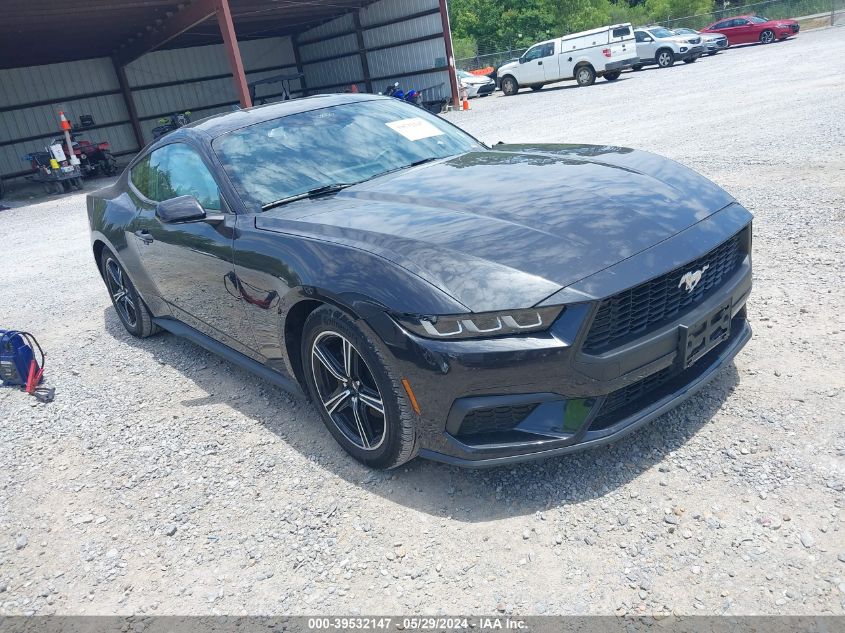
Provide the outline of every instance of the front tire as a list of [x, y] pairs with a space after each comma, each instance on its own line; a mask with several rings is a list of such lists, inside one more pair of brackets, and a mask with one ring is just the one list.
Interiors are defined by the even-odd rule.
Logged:
[[502, 79], [501, 84], [501, 89], [503, 93], [507, 96], [512, 96], [518, 93], [519, 88], [519, 84], [512, 76], [507, 76]]
[[159, 327], [153, 323], [151, 314], [143, 302], [121, 264], [108, 248], [104, 248], [101, 257], [101, 272], [117, 315], [125, 328], [131, 335], [140, 338], [146, 338], [160, 331]]
[[576, 69], [575, 74], [575, 78], [578, 85], [582, 87], [586, 87], [594, 84], [596, 76], [594, 69], [587, 64]]
[[360, 462], [372, 468], [387, 469], [398, 467], [416, 456], [419, 450], [415, 418], [402, 385], [378, 350], [348, 314], [333, 306], [324, 306], [311, 313], [305, 323], [301, 352], [304, 376], [308, 392], [330, 433], [346, 452]]
[[640, 64], [637, 64], [632, 66], [632, 70], [635, 71], [640, 71], [643, 69], [644, 65]]
[[656, 56], [656, 60], [657, 64], [660, 68], [667, 68], [673, 66], [675, 62], [675, 56], [672, 50], [668, 49], [662, 49], [657, 52]]
[[531, 87], [532, 91], [536, 91], [535, 92], [542, 90], [543, 86], [543, 84], [539, 84], [541, 85], [532, 85]]
[[767, 29], [762, 31], [760, 35], [759, 40], [762, 44], [768, 44], [772, 43], [775, 39], [775, 33], [771, 30]]

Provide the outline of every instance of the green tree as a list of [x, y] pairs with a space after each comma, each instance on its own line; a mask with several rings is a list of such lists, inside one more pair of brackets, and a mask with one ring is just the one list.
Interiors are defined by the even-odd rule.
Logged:
[[525, 47], [535, 42], [561, 35], [621, 22], [632, 22], [635, 26], [712, 12], [715, 8], [715, 0], [450, 0], [450, 15], [454, 39], [474, 42], [479, 54]]

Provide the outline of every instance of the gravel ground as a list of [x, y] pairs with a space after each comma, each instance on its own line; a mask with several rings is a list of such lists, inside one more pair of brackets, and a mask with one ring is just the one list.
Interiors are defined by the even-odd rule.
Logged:
[[805, 32], [795, 41], [739, 49], [667, 70], [648, 70], [583, 90], [565, 85], [516, 96], [474, 100], [472, 111], [448, 116], [485, 140], [609, 143], [661, 152], [697, 169], [728, 189], [755, 214], [755, 288], [749, 310], [756, 337], [702, 394], [625, 440], [595, 451], [516, 467], [474, 472], [418, 460], [390, 474], [371, 472], [353, 462], [335, 445], [312, 408], [192, 345], [168, 335], [135, 341], [121, 328], [91, 261], [82, 195], [55, 198], [0, 213], [1, 324], [34, 331], [49, 353], [47, 376], [57, 390], [56, 402], [43, 406], [13, 389], [0, 389], [0, 614], [33, 613], [279, 614], [284, 613], [614, 613], [845, 614], [845, 405], [845, 299], [841, 286], [845, 256], [845, 29]]

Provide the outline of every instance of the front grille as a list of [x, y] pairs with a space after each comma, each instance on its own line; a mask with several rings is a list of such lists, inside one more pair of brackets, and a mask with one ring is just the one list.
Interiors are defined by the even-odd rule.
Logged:
[[[675, 318], [685, 310], [699, 304], [713, 291], [719, 288], [728, 277], [738, 268], [744, 256], [745, 229], [703, 256], [666, 274], [622, 292], [602, 301], [583, 346], [586, 353], [599, 353], [632, 338], [657, 328]], [[691, 293], [679, 287], [681, 279], [687, 272], [701, 270], [705, 265], [707, 268], [700, 281]]]
[[727, 38], [721, 38], [716, 41], [717, 48], [718, 47], [722, 48], [727, 46], [728, 42]]
[[481, 433], [492, 433], [510, 431], [528, 417], [538, 405], [534, 403], [529, 404], [502, 406], [471, 411], [464, 418], [460, 427], [459, 435], [469, 435]]

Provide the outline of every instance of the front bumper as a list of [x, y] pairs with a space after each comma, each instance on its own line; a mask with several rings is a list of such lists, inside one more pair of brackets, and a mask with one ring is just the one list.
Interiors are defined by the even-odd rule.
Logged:
[[727, 49], [728, 45], [727, 37], [715, 40], [711, 40], [703, 43], [706, 49], [706, 53], [711, 53], [716, 52]]
[[[423, 457], [466, 466], [491, 466], [562, 454], [612, 442], [674, 407], [703, 387], [751, 338], [751, 330], [744, 313], [752, 282], [750, 249], [736, 269], [703, 299], [673, 320], [601, 353], [587, 354], [581, 350], [599, 303], [594, 301], [570, 304], [548, 331], [532, 335], [459, 341], [422, 339], [406, 331], [385, 316], [386, 324], [376, 329], [400, 376], [408, 379], [422, 410], [418, 425]], [[708, 346], [700, 347], [694, 333], [706, 322]], [[726, 230], [731, 221], [730, 209], [710, 228]], [[667, 260], [658, 253], [642, 256], [653, 261]], [[618, 283], [625, 273], [618, 271], [610, 277]], [[628, 262], [643, 274], [636, 257]], [[722, 336], [709, 334], [729, 324]], [[693, 242], [705, 239], [696, 228]], [[750, 226], [745, 233], [750, 247]]]
[[569, 438], [531, 444], [504, 446], [499, 447], [498, 454], [484, 454], [452, 437], [456, 451], [444, 452], [428, 449], [422, 449], [419, 456], [453, 465], [478, 468], [493, 467], [562, 455], [611, 443], [631, 433], [651, 421], [675, 408], [706, 386], [717, 374], [720, 368], [732, 360], [751, 338], [751, 329], [744, 317], [737, 321], [733, 337], [700, 361], [697, 367], [692, 368], [653, 394], [640, 410], [621, 416], [612, 424], [591, 428], [598, 416], [594, 415], [586, 420], [581, 428]]
[[701, 56], [705, 51], [704, 46], [700, 45], [696, 45], [691, 47], [686, 51], [682, 53], [678, 53], [677, 57], [682, 60], [690, 59]]

